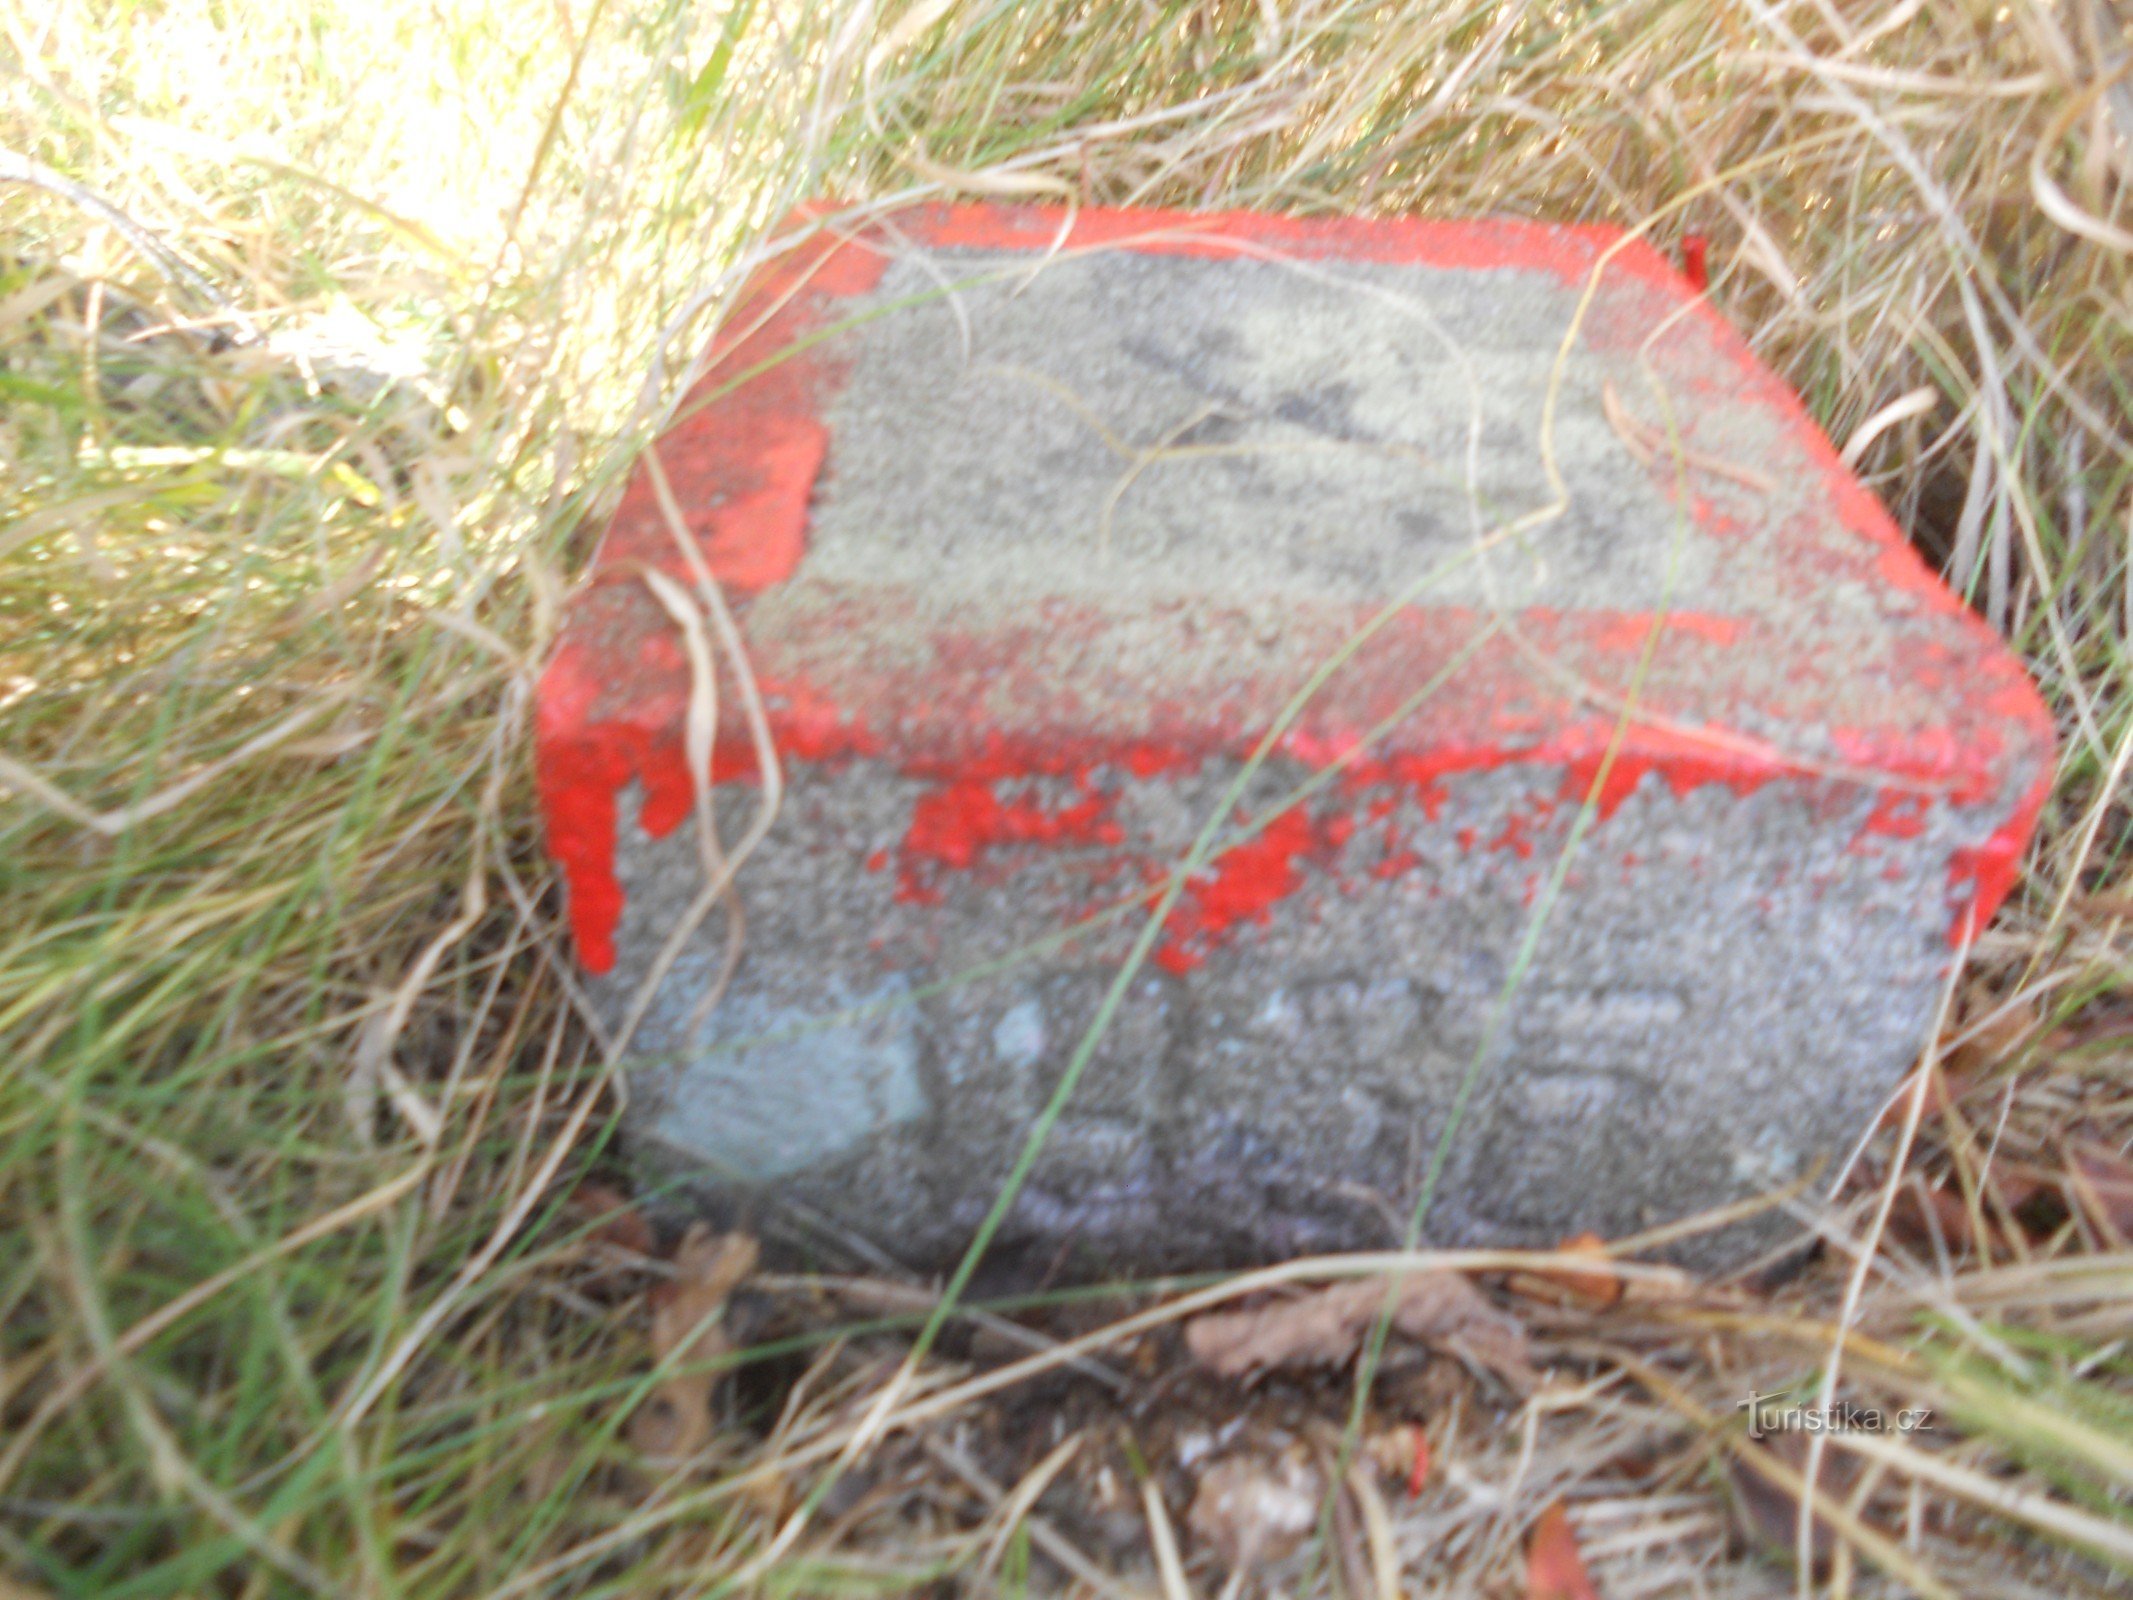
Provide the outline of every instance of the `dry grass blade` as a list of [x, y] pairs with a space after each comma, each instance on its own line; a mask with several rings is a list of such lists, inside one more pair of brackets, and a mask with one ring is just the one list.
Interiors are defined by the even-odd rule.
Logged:
[[1346, 1482], [1349, 1495], [1363, 1522], [1371, 1581], [1369, 1591], [1375, 1600], [1401, 1600], [1400, 1563], [1391, 1518], [1383, 1497], [1369, 1467], [1360, 1461], [1350, 1468]]
[[0, 783], [28, 794], [77, 825], [110, 839], [145, 821], [176, 809], [224, 774], [282, 744], [347, 698], [348, 690], [328, 691], [310, 704], [291, 713], [244, 741], [240, 746], [145, 799], [112, 810], [98, 811], [82, 804], [28, 766], [9, 757], [0, 756]]
[[1677, 453], [1683, 464], [1766, 495], [1775, 492], [1775, 486], [1767, 474], [1670, 441], [1663, 429], [1639, 420], [1627, 410], [1610, 378], [1602, 382], [1602, 409], [1607, 421], [1634, 457], [1645, 466], [1664, 465]]
[[2120, 1523], [2084, 1511], [2045, 1494], [2016, 1487], [1898, 1440], [1861, 1432], [1836, 1435], [1843, 1450], [1887, 1465], [1913, 1479], [1945, 1490], [1974, 1505], [2006, 1516], [2050, 1536], [2070, 1541], [2125, 1563], [2133, 1563], [2133, 1532]]
[[[959, 1479], [1000, 1505], [1001, 1541], [1011, 1536], [1017, 1526], [1028, 1528], [1032, 1542], [1076, 1580], [1107, 1600], [1133, 1600], [1133, 1595], [1043, 1519], [1028, 1510], [1070, 1458], [1079, 1440], [1069, 1439], [1034, 1469], [1012, 1495], [1004, 1494], [1000, 1487], [971, 1462], [965, 1454], [937, 1437], [927, 1441], [928, 1451]], [[997, 1547], [990, 1553], [997, 1562]]]
[[1151, 1479], [1141, 1484], [1141, 1500], [1165, 1600], [1192, 1600], [1192, 1593], [1186, 1579], [1174, 1528], [1157, 1486]]
[[[112, 1340], [111, 1357], [120, 1359], [137, 1353], [165, 1330], [228, 1288], [270, 1265], [276, 1257], [290, 1253], [373, 1214], [411, 1192], [427, 1173], [427, 1164], [419, 1163], [377, 1189], [295, 1229], [274, 1244], [194, 1284]], [[108, 1363], [100, 1357], [80, 1366], [40, 1401], [35, 1411], [15, 1429], [0, 1460], [0, 1492], [13, 1480], [44, 1428], [104, 1376]]]

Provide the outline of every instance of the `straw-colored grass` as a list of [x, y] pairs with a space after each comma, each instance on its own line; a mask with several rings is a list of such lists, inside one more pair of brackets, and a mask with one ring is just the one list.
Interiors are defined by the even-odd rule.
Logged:
[[[2028, 658], [2060, 717], [2063, 767], [2023, 889], [1976, 950], [1938, 1067], [1840, 1202], [1819, 1212], [1827, 1259], [1771, 1295], [1697, 1284], [1600, 1312], [1525, 1310], [1558, 1381], [1530, 1408], [1466, 1387], [1434, 1414], [1435, 1476], [1284, 1568], [1286, 1593], [1357, 1580], [1416, 1593], [1517, 1592], [1520, 1538], [1561, 1497], [1605, 1594], [1787, 1593], [1795, 1579], [1736, 1533], [1737, 1505], [1804, 1466], [1820, 1485], [1840, 1592], [2067, 1595], [2133, 1582], [2133, 1248], [2068, 1175], [2076, 1150], [2123, 1151], [2133, 1134], [2133, 893], [2127, 882], [2133, 492], [2133, 43], [2112, 0], [1991, 7], [1951, 0], [1577, 4], [890, 4], [166, 0], [0, 4], [0, 1562], [0, 1593], [99, 1596], [1015, 1592], [1019, 1584], [1213, 1594], [1225, 1579], [1133, 1465], [1183, 1495], [1147, 1410], [1059, 1399], [1056, 1347], [1008, 1366], [977, 1343], [923, 1362], [892, 1415], [872, 1410], [930, 1301], [911, 1286], [782, 1286], [795, 1343], [754, 1355], [811, 1371], [774, 1422], [726, 1429], [684, 1470], [647, 1463], [623, 1430], [652, 1383], [640, 1302], [652, 1268], [600, 1241], [563, 1198], [609, 1157], [606, 1069], [576, 1022], [525, 761], [530, 682], [603, 510], [771, 223], [807, 195], [992, 197], [1611, 221], [1711, 239], [1712, 292], [1947, 572]], [[1814, 1397], [1842, 1341], [1842, 1393], [1934, 1408], [1936, 1431], [1783, 1459], [1746, 1441], [1735, 1404], [1752, 1389]], [[1035, 1511], [1038, 1466], [976, 1443], [1049, 1403], [1084, 1439], [1058, 1470], [1099, 1503], [1112, 1467], [1135, 1538], [1109, 1552]], [[1044, 1313], [1130, 1376], [1161, 1367], [1180, 1303], [1150, 1295]], [[1997, 1183], [2011, 1171], [2042, 1185], [2016, 1226]], [[829, 1484], [862, 1417], [883, 1436]], [[1943, 1186], [1940, 1234], [1904, 1223]]]

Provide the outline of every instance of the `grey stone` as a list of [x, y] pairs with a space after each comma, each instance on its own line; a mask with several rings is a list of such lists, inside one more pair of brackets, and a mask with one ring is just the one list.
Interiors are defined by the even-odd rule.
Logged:
[[[784, 809], [738, 880], [747, 941], [729, 993], [698, 1023], [726, 938], [715, 915], [675, 962], [632, 1041], [631, 1141], [696, 1204], [742, 1214], [792, 1243], [887, 1252], [920, 1267], [951, 1260], [987, 1213], [1172, 872], [1287, 702], [1326, 660], [1350, 652], [1275, 742], [1120, 1002], [1006, 1219], [1000, 1249], [1043, 1268], [1185, 1267], [1399, 1242], [1464, 1081], [1474, 1090], [1424, 1227], [1436, 1242], [1545, 1244], [1585, 1228], [1618, 1237], [1812, 1175], [1861, 1133], [1918, 1051], [1966, 916], [1991, 911], [2026, 835], [2051, 759], [2050, 723], [2016, 662], [1925, 573], [1774, 378], [1640, 245], [1606, 263], [1582, 327], [1564, 344], [1605, 237], [1486, 226], [1432, 235], [1216, 220], [1217, 241], [1073, 247], [1049, 258], [1057, 217], [929, 212], [764, 288], [735, 367], [795, 345], [803, 354], [717, 397], [662, 447], [694, 532], [743, 593], [742, 625], [785, 760]], [[542, 691], [542, 793], [601, 1004], [619, 1019], [703, 877], [677, 746], [689, 685], [670, 621], [627, 576], [632, 560], [680, 566], [640, 484], [609, 538]], [[755, 805], [727, 683], [717, 814], [729, 845]], [[756, 582], [785, 504], [806, 519], [798, 570]], [[1767, 1223], [1678, 1247], [1691, 1260], [1727, 1260], [1771, 1237]]]

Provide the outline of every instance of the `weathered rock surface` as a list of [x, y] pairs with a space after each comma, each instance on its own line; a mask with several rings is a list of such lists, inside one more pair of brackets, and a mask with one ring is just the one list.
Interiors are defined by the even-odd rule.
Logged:
[[[1852, 1140], [1916, 1055], [1954, 948], [2006, 892], [2049, 778], [2051, 723], [2017, 662], [1928, 573], [1785, 389], [1650, 248], [1602, 230], [1175, 215], [970, 207], [908, 211], [874, 232], [815, 237], [758, 280], [661, 456], [690, 532], [735, 600], [787, 783], [781, 814], [739, 877], [747, 940], [729, 991], [700, 1026], [694, 1015], [724, 960], [726, 919], [710, 917], [659, 985], [632, 1043], [632, 1138], [701, 1200], [926, 1264], [957, 1252], [985, 1213], [1170, 874], [1269, 732], [1273, 742], [1140, 967], [1007, 1223], [1005, 1245], [1160, 1266], [1396, 1242], [1470, 1063], [1482, 1066], [1426, 1232], [1438, 1242], [1547, 1243], [1578, 1229], [1624, 1234], [1800, 1177]], [[629, 490], [541, 690], [540, 787], [583, 962], [618, 1019], [704, 879], [683, 737], [692, 680], [682, 633], [640, 574], [688, 572], [644, 475]], [[730, 846], [762, 794], [731, 675], [719, 697], [719, 826]]]

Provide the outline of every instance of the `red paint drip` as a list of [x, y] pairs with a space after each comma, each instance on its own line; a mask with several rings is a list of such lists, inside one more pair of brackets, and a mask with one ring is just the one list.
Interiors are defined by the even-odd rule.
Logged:
[[1207, 879], [1189, 884], [1168, 922], [1168, 938], [1151, 959], [1172, 974], [1184, 974], [1200, 965], [1214, 946], [1238, 923], [1267, 923], [1274, 907], [1302, 885], [1298, 862], [1318, 844], [1311, 824], [1300, 808], [1285, 811], [1253, 838], [1231, 849], [1216, 860]]
[[640, 825], [669, 829], [688, 813], [691, 789], [678, 741], [654, 735], [646, 724], [600, 721], [589, 714], [600, 683], [579, 650], [566, 643], [544, 678], [536, 710], [537, 786], [550, 847], [567, 885], [569, 911], [582, 962], [594, 973], [609, 971], [614, 963], [613, 935], [625, 897], [613, 870], [620, 790], [635, 780], [645, 788]]
[[[2035, 781], [2006, 822], [1978, 847], [1956, 852], [1949, 867], [1951, 898], [1962, 896], [1965, 902], [1957, 907], [1948, 932], [1949, 945], [1960, 949], [1968, 931], [1982, 931], [2017, 881], [2022, 856], [2052, 784], [2049, 768]], [[1961, 896], [1966, 885], [1970, 893]]]
[[613, 752], [590, 742], [583, 749], [550, 751], [540, 764], [538, 782], [546, 819], [547, 842], [567, 884], [568, 905], [581, 962], [592, 972], [605, 973], [614, 965], [613, 931], [622, 912], [624, 895], [611, 867], [616, 829], [616, 794], [627, 775], [627, 767]]
[[1632, 796], [1648, 773], [1659, 773], [1677, 798], [1711, 782], [1724, 785], [1743, 798], [1780, 775], [1758, 759], [1730, 754], [1683, 740], [1683, 749], [1666, 753], [1618, 752], [1594, 796], [1595, 781], [1599, 779], [1603, 753], [1587, 752], [1571, 757], [1561, 793], [1564, 800], [1580, 804], [1593, 795], [1599, 821], [1610, 819], [1623, 801]]
[[1118, 844], [1124, 835], [1110, 816], [1112, 801], [1107, 795], [1092, 795], [1062, 810], [1051, 810], [1036, 801], [1001, 801], [990, 777], [964, 777], [945, 784], [917, 801], [903, 844], [898, 897], [929, 904], [939, 899], [933, 876], [940, 870], [962, 871], [973, 867], [989, 850], [1002, 845]]

